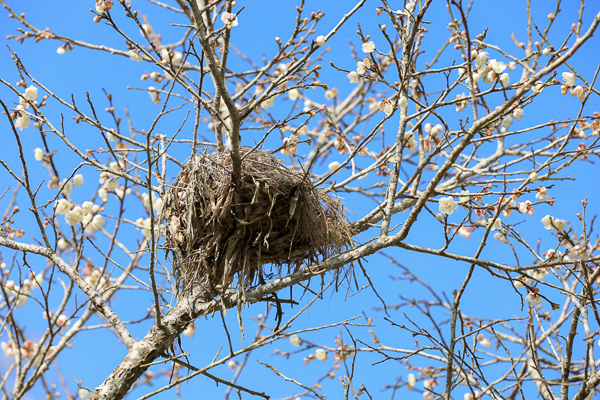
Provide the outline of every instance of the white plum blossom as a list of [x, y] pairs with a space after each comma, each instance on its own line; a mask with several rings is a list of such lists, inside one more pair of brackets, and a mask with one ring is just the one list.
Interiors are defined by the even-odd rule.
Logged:
[[501, 243], [508, 243], [508, 241], [505, 235], [501, 232], [496, 232], [494, 235], [494, 239]]
[[108, 200], [108, 192], [106, 188], [102, 187], [98, 190], [98, 196], [104, 201], [102, 202], [107, 202]]
[[540, 268], [538, 269], [533, 271], [532, 276], [534, 278], [540, 281], [543, 281], [545, 277], [549, 274], [549, 271], [545, 268]]
[[15, 353], [13, 348], [12, 346], [12, 342], [6, 343], [8, 342], [1, 342], [0, 345], [1, 348], [6, 357], [14, 357]]
[[562, 75], [563, 80], [567, 86], [574, 86], [576, 79], [575, 81], [575, 76], [573, 73], [569, 72], [564, 72], [560, 75]]
[[80, 206], [76, 206], [70, 211], [66, 214], [65, 219], [68, 224], [72, 226], [74, 226], [78, 224], [82, 221], [83, 217], [84, 216], [83, 211]]
[[512, 117], [516, 120], [519, 121], [522, 119], [524, 112], [524, 110], [520, 108], [515, 108], [512, 113]]
[[174, 53], [173, 51], [172, 57], [171, 59], [174, 65], [180, 65], [183, 61], [183, 55], [181, 52], [175, 51]]
[[534, 181], [538, 179], [539, 177], [537, 173], [538, 172], [532, 171], [529, 175], [528, 179], [529, 178], [532, 181]]
[[95, 5], [96, 10], [98, 13], [102, 13], [110, 9], [112, 5], [113, 4], [109, 1], [101, 0], [96, 0], [96, 7]]
[[405, 148], [409, 150], [410, 152], [414, 152], [417, 150], [418, 144], [414, 137], [414, 133], [412, 132], [407, 132], [404, 137], [405, 141]]
[[439, 200], [439, 212], [445, 214], [451, 215], [458, 207], [458, 204], [459, 203], [455, 202], [453, 198], [449, 196], [450, 197], [444, 197], [440, 199]]
[[136, 62], [141, 62], [143, 59], [139, 52], [134, 50], [130, 50], [128, 53], [129, 58], [133, 61]]
[[398, 102], [398, 106], [402, 108], [406, 108], [408, 104], [408, 100], [406, 96], [402, 95], [399, 100]]
[[72, 190], [73, 184], [65, 179], [59, 184], [59, 193], [61, 193], [68, 197], [72, 192]]
[[510, 77], [508, 73], [502, 73], [499, 79], [502, 85], [502, 86], [506, 88], [509, 84], [510, 80]]
[[357, 84], [360, 82], [360, 78], [359, 74], [355, 71], [351, 71], [351, 72], [347, 74], [348, 80], [349, 78], [350, 83]]
[[513, 119], [511, 115], [506, 115], [503, 120], [501, 125], [502, 125], [503, 128], [507, 129], [512, 125]]
[[66, 328], [70, 325], [70, 321], [66, 315], [62, 314], [57, 318], [56, 325], [60, 328]]
[[371, 53], [375, 51], [376, 47], [373, 41], [372, 40], [368, 42], [362, 44], [362, 51], [365, 53]]
[[154, 86], [149, 86], [148, 89], [149, 96], [150, 96], [153, 103], [155, 104], [159, 104], [161, 100], [159, 96], [159, 94], [157, 90]]
[[77, 391], [77, 396], [78, 396], [80, 400], [84, 400], [87, 399], [89, 392], [87, 389], [81, 388]]
[[407, 389], [412, 390], [413, 390], [417, 382], [416, 377], [414, 374], [410, 373], [407, 378]]
[[18, 105], [16, 110], [19, 110], [17, 120], [16, 118], [15, 124], [14, 124], [17, 129], [18, 127], [20, 131], [29, 127], [31, 122], [30, 117], [27, 113], [24, 112], [24, 108], [22, 105]]
[[326, 38], [322, 35], [321, 35], [316, 38], [315, 42], [318, 46], [322, 46], [325, 45], [326, 41]]
[[497, 74], [501, 74], [506, 68], [506, 64], [495, 59], [493, 59], [489, 61], [488, 66], [493, 72]]
[[84, 182], [84, 178], [82, 174], [76, 174], [73, 178], [73, 185], [77, 187], [80, 187]]
[[69, 247], [69, 243], [62, 237], [57, 241], [57, 245], [60, 250], [65, 250]]
[[435, 135], [443, 132], [444, 131], [444, 127], [440, 124], [436, 124], [431, 130], [430, 133], [433, 135]]
[[296, 334], [294, 334], [290, 336], [290, 344], [295, 347], [299, 347], [301, 343], [300, 340], [299, 336]]
[[490, 230], [493, 231], [499, 231], [502, 227], [502, 222], [500, 218], [493, 219], [495, 218], [492, 217], [488, 219], [486, 224], [487, 226], [491, 226]]
[[383, 108], [384, 113], [388, 116], [389, 116], [393, 113], [394, 109], [394, 107], [391, 103], [387, 103]]
[[58, 55], [64, 55], [67, 51], [66, 46], [64, 45], [60, 46], [59, 46], [56, 51]]
[[221, 20], [227, 28], [238, 26], [238, 22], [237, 15], [232, 13], [227, 12], [223, 12], [221, 16]]
[[71, 203], [67, 200], [63, 198], [58, 200], [56, 207], [56, 213], [62, 215], [67, 214], [71, 208]]
[[299, 98], [300, 94], [300, 92], [296, 89], [291, 89], [288, 93], [289, 99], [293, 101], [297, 100]]
[[528, 284], [530, 283], [530, 279], [528, 276], [524, 275], [522, 275], [515, 280], [513, 281], [514, 285], [516, 288], [525, 286], [524, 285], [524, 284]]
[[527, 302], [532, 307], [542, 304], [542, 298], [536, 293], [529, 293], [525, 298], [525, 299]]
[[24, 93], [23, 97], [28, 100], [31, 101], [32, 101], [36, 100], [38, 92], [38, 88], [32, 85], [28, 86], [30, 87], [27, 87]]
[[83, 225], [87, 225], [86, 230], [91, 234], [95, 232], [95, 231], [89, 224], [92, 220], [93, 217], [91, 213], [83, 213], [83, 217], [81, 221], [81, 222]]
[[492, 71], [488, 71], [490, 72], [486, 72], [486, 74], [482, 76], [484, 83], [488, 83], [487, 84], [491, 83], [495, 80], [496, 76], [496, 74]]
[[340, 165], [340, 163], [336, 161], [332, 161], [328, 166], [329, 172], [332, 172], [337, 169]]
[[360, 75], [364, 74], [366, 70], [366, 66], [363, 61], [358, 61], [357, 64], [356, 73]]
[[463, 226], [458, 229], [457, 233], [464, 238], [467, 239], [471, 238], [471, 230], [468, 228]]
[[508, 65], [508, 69], [511, 71], [514, 71], [512, 70], [516, 69], [516, 63], [514, 62], [510, 62]]
[[550, 197], [549, 196], [549, 195], [546, 188], [542, 186], [539, 187], [538, 192], [535, 196], [535, 198], [542, 201]]
[[527, 200], [523, 202], [521, 202], [519, 203], [518, 208], [519, 213], [524, 214], [532, 215], [533, 213], [533, 209], [531, 206], [531, 201]]
[[274, 98], [272, 97], [268, 97], [270, 98], [266, 98], [263, 102], [262, 100], [261, 105], [260, 103], [261, 108], [266, 109], [274, 106]]
[[586, 91], [584, 87], [580, 85], [570, 89], [569, 92], [573, 97], [577, 97], [578, 99], [582, 101], [585, 100], [586, 95]]
[[42, 161], [44, 156], [44, 152], [41, 148], [37, 147], [39, 148], [34, 149], [34, 157], [36, 161]]
[[323, 361], [327, 361], [328, 357], [327, 356], [326, 350], [320, 348], [315, 351], [315, 355], [318, 360]]
[[85, 215], [93, 212], [94, 207], [94, 203], [90, 201], [84, 201], [82, 204], [82, 209]]
[[564, 231], [566, 224], [565, 220], [557, 219], [549, 215], [547, 215], [541, 219], [541, 221], [547, 231], [552, 229], [559, 233]]
[[99, 230], [103, 228], [105, 224], [105, 222], [104, 218], [100, 215], [99, 214], [94, 216], [89, 226], [91, 226], [94, 231], [97, 230]]
[[487, 62], [489, 58], [489, 56], [488, 52], [482, 51], [477, 54], [475, 61], [478, 68], [478, 69], [482, 69], [487, 68]]

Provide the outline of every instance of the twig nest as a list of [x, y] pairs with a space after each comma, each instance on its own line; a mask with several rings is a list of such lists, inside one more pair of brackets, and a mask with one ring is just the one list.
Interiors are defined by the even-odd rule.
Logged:
[[[274, 274], [281, 274], [283, 266], [288, 266], [287, 273], [297, 271], [303, 263], [310, 265], [340, 252], [350, 245], [351, 237], [344, 210], [340, 202], [319, 189], [313, 187], [309, 176], [286, 168], [281, 160], [264, 151], [242, 149], [240, 153], [242, 158], [241, 177], [237, 187], [232, 178], [232, 161], [229, 152], [206, 155], [196, 155], [189, 160], [166, 195], [163, 208], [166, 221], [166, 249], [172, 252], [174, 273], [179, 285], [185, 289], [191, 283], [201, 281], [217, 288], [228, 288], [238, 273], [238, 285], [243, 288]], [[264, 265], [272, 265], [270, 272], [264, 270]]]

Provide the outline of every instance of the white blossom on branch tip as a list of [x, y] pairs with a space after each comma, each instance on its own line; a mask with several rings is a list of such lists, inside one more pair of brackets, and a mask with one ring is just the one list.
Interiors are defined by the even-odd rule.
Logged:
[[451, 215], [458, 207], [458, 203], [454, 201], [453, 197], [448, 196], [450, 197], [444, 197], [440, 199], [439, 200], [439, 212], [444, 214]]
[[42, 161], [44, 156], [44, 152], [41, 148], [37, 147], [39, 148], [34, 149], [34, 157], [36, 161]]
[[262, 107], [260, 108], [266, 109], [274, 106], [274, 102], [272, 97], [270, 97], [261, 102], [260, 106]]
[[360, 78], [359, 74], [355, 71], [351, 71], [347, 76], [350, 82], [350, 83], [357, 84], [360, 82]]
[[542, 304], [543, 299], [536, 293], [529, 293], [525, 298], [526, 302], [532, 307]]
[[327, 361], [328, 357], [327, 356], [326, 350], [320, 348], [315, 351], [315, 355], [318, 360], [323, 361]]
[[24, 98], [30, 101], [32, 101], [36, 100], [38, 92], [38, 88], [32, 85], [30, 85], [25, 91], [23, 97], [24, 95]]
[[296, 334], [294, 334], [290, 336], [290, 344], [295, 347], [299, 347], [301, 343], [299, 336]]
[[574, 86], [576, 79], [575, 81], [575, 76], [573, 73], [569, 72], [563, 72], [561, 75], [566, 85], [570, 86]]
[[541, 221], [544, 226], [546, 230], [554, 230], [558, 233], [560, 233], [564, 231], [566, 224], [565, 220], [557, 219], [549, 215], [547, 215], [541, 219]]
[[522, 118], [524, 113], [523, 109], [519, 108], [517, 108], [512, 112], [512, 116], [515, 120], [520, 121]]
[[223, 12], [221, 16], [221, 20], [227, 28], [238, 26], [238, 19], [236, 14], [231, 13], [227, 12]]
[[489, 218], [487, 221], [487, 226], [490, 226], [490, 230], [493, 231], [499, 231], [502, 227], [502, 222], [500, 218], [492, 219], [494, 218]]
[[143, 59], [139, 52], [134, 50], [130, 50], [128, 53], [129, 58], [133, 61], [136, 62], [141, 62]]
[[362, 51], [365, 53], [371, 53], [375, 51], [376, 47], [373, 41], [372, 40], [368, 42], [362, 44]]
[[154, 86], [149, 86], [148, 89], [149, 96], [150, 96], [153, 103], [155, 104], [159, 104], [161, 100], [159, 96], [159, 94], [157, 90]]
[[300, 94], [300, 92], [296, 89], [291, 89], [288, 93], [289, 99], [293, 101], [297, 100], [299, 98]]

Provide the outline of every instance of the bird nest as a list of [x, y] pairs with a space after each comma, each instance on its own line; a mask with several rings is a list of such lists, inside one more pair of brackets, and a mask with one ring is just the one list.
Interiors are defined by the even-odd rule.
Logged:
[[351, 237], [344, 209], [340, 202], [314, 186], [306, 174], [289, 170], [281, 160], [266, 152], [241, 149], [241, 175], [237, 188], [232, 178], [233, 165], [230, 154], [226, 152], [209, 155], [195, 155], [187, 162], [165, 197], [163, 209], [166, 221], [166, 248], [173, 253], [173, 269], [180, 291], [195, 282], [208, 283], [210, 287], [223, 290], [229, 287], [237, 275], [237, 283], [242, 289], [282, 273], [283, 267], [287, 267], [287, 273], [298, 271], [302, 264], [311, 265], [342, 251], [350, 245]]

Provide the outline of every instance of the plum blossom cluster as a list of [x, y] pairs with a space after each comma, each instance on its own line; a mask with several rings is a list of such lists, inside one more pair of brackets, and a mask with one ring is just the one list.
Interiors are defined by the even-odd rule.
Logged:
[[101, 0], [96, 0], [96, 10], [98, 13], [102, 13], [111, 9], [111, 7], [115, 4], [111, 1]]
[[547, 215], [541, 219], [541, 221], [543, 225], [546, 230], [553, 230], [560, 234], [560, 233], [565, 232], [564, 231], [566, 224], [565, 220], [554, 218], [553, 216]]
[[[156, 214], [160, 214], [163, 204], [163, 200], [157, 195], [153, 192], [151, 196], [152, 200], [152, 208], [153, 210]], [[150, 205], [150, 196], [146, 193], [142, 193], [141, 196], [142, 202], [145, 207], [149, 209]]]
[[81, 206], [75, 205], [68, 200], [64, 198], [58, 200], [56, 204], [55, 210], [57, 214], [65, 215], [65, 221], [71, 226], [75, 226], [80, 223], [84, 225], [86, 233], [90, 234], [90, 235], [103, 228], [105, 224], [104, 218], [98, 213], [101, 209], [101, 206], [97, 205], [90, 201], [84, 201]]
[[561, 75], [565, 84], [561, 86], [561, 94], [565, 95], [567, 92], [581, 101], [585, 100], [586, 96], [586, 88], [580, 85], [575, 86], [576, 81], [575, 74], [571, 72], [563, 72]]
[[[145, 239], [151, 239], [152, 235], [152, 220], [149, 218], [138, 218], [135, 223], [136, 225], [136, 229], [141, 229], [143, 235]], [[159, 224], [158, 222], [154, 221], [154, 236], [157, 237], [161, 235], [164, 231], [164, 225]]]
[[22, 131], [30, 126], [31, 122], [31, 117], [25, 110], [30, 106], [30, 102], [37, 105], [36, 99], [38, 94], [38, 88], [32, 85], [31, 84], [19, 98], [19, 103], [16, 108], [16, 111], [14, 115], [15, 121], [15, 127]]
[[24, 341], [18, 345], [12, 340], [8, 342], [1, 342], [0, 346], [5, 356], [8, 357], [32, 359], [33, 357], [33, 366], [39, 366], [44, 358], [44, 352], [46, 358], [55, 351], [55, 347], [51, 346], [46, 349], [40, 348], [39, 344], [29, 340]]
[[[383, 111], [388, 117], [390, 115], [394, 112], [395, 108], [395, 100], [389, 99], [383, 99], [385, 100], [381, 100], [378, 104], [378, 107], [379, 111]], [[408, 99], [403, 94], [398, 101], [398, 107], [402, 109], [406, 108], [408, 104]]]
[[372, 67], [372, 62], [369, 57], [365, 57], [362, 61], [357, 61], [357, 66], [355, 70], [350, 72], [347, 76], [350, 82], [350, 83], [357, 84], [360, 82], [360, 77], [364, 75], [366, 71]]
[[298, 146], [298, 142], [301, 136], [299, 130], [295, 130], [290, 136], [283, 139], [283, 147], [280, 153], [285, 156], [296, 155], [298, 154], [297, 148]]
[[[474, 51], [472, 53], [475, 57], [476, 70], [473, 74], [473, 80], [476, 84], [481, 78], [484, 83], [491, 83], [498, 80], [503, 87], [507, 88], [510, 82], [510, 77], [508, 73], [503, 71], [507, 69], [512, 70], [516, 69], [516, 65], [513, 61], [507, 65], [503, 62], [493, 59], [489, 59], [489, 53], [485, 51]], [[462, 76], [465, 72], [464, 69], [458, 71]]]
[[[102, 186], [98, 190], [98, 195], [104, 203], [108, 201], [108, 193], [114, 192], [117, 197], [122, 199], [125, 195], [129, 195], [132, 192], [130, 188], [125, 189], [123, 186], [119, 186], [118, 180], [118, 176], [112, 173], [107, 171], [103, 171], [100, 175], [99, 182]], [[109, 168], [113, 171], [125, 170], [127, 165], [126, 161], [122, 160], [118, 162], [114, 161], [109, 163]]]
[[227, 12], [223, 12], [221, 15], [221, 20], [227, 29], [231, 29], [233, 27], [238, 26], [238, 19], [236, 14]]
[[[17, 307], [21, 307], [26, 304], [31, 291], [35, 289], [39, 288], [43, 281], [43, 275], [39, 274], [32, 273], [30, 278], [24, 279], [21, 286], [17, 285], [13, 280], [7, 280], [4, 282], [0, 282], [3, 288], [10, 297], [9, 301]], [[3, 266], [5, 265], [3, 262]]]

